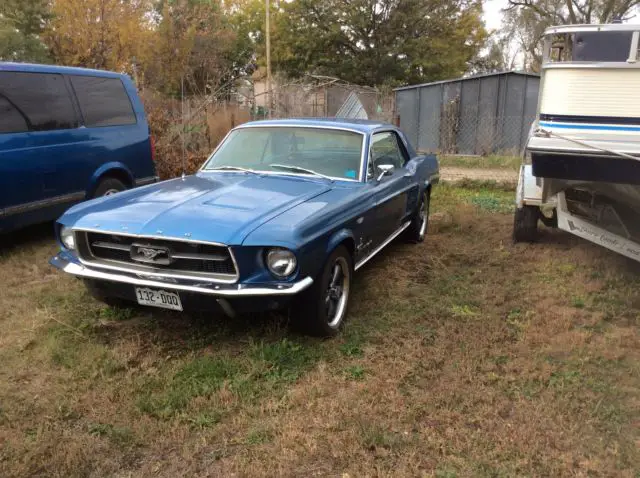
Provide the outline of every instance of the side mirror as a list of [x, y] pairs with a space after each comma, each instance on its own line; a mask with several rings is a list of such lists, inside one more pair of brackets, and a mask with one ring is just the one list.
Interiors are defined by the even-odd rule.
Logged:
[[387, 164], [377, 165], [377, 167], [379, 174], [379, 175], [375, 181], [380, 182], [384, 176], [392, 176], [395, 168], [394, 165]]

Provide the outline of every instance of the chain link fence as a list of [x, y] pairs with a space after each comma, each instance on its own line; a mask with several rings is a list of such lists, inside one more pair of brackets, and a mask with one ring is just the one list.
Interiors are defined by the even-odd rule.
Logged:
[[420, 152], [434, 152], [455, 155], [518, 155], [524, 148], [530, 127], [535, 117], [539, 85], [538, 76], [517, 72], [506, 72], [398, 88], [396, 92], [396, 110], [399, 124]]
[[311, 117], [341, 117], [379, 120], [390, 122], [394, 119], [395, 97], [391, 90], [386, 91], [349, 84], [338, 79], [326, 77], [308, 77], [303, 79], [274, 86], [270, 94], [247, 81], [230, 84], [207, 96], [192, 96], [180, 99], [164, 97], [156, 92], [147, 90], [141, 93], [156, 146], [156, 164], [160, 178], [168, 178], [196, 171], [224, 137], [232, 128], [248, 121], [272, 118]]
[[531, 123], [523, 121], [522, 116], [489, 116], [479, 117], [450, 114], [445, 110], [442, 115], [435, 114], [425, 121], [421, 121], [418, 127], [418, 134], [420, 138], [427, 138], [420, 142], [420, 152], [435, 152], [448, 155], [468, 155], [487, 156], [492, 155], [519, 156], [526, 143], [528, 131]]

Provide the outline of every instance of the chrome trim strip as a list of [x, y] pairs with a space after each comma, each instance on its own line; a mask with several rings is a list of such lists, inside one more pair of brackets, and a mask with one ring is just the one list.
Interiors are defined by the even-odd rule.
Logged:
[[364, 265], [385, 247], [405, 230], [411, 223], [411, 221], [407, 221], [407, 222], [403, 224], [400, 228], [390, 235], [382, 244], [372, 251], [369, 255], [362, 259], [355, 265], [354, 269], [356, 271]]
[[[253, 124], [245, 124], [237, 126], [228, 132], [205, 161], [197, 172], [212, 172], [212, 170], [206, 170], [205, 167], [211, 160], [215, 154], [222, 146], [232, 132], [240, 129], [281, 127], [296, 128], [322, 129], [344, 131], [360, 134], [362, 137], [361, 156], [357, 180], [345, 178], [334, 178], [339, 180], [353, 182], [363, 182], [363, 170], [367, 156], [366, 145], [368, 133], [359, 130], [354, 128], [331, 126], [308, 125], [304, 124], [298, 125], [286, 125], [282, 124], [276, 125], [271, 125], [255, 123]], [[310, 177], [310, 175], [294, 174], [289, 174], [293, 176]], [[272, 172], [268, 172], [273, 175], [282, 175], [282, 172]]]
[[153, 235], [143, 235], [124, 232], [117, 231], [103, 230], [96, 228], [73, 228], [74, 232], [90, 232], [111, 235], [133, 237], [139, 239], [151, 239], [184, 242], [218, 246], [225, 247], [229, 247], [225, 244], [211, 241], [193, 240], [188, 238], [171, 236]]
[[198, 260], [208, 261], [215, 262], [224, 262], [227, 258], [221, 255], [208, 254], [188, 253], [171, 253], [171, 258], [175, 259]]
[[6, 216], [28, 212], [34, 210], [75, 201], [80, 201], [86, 198], [86, 194], [83, 190], [78, 192], [62, 195], [40, 200], [8, 207], [4, 209], [4, 215]]
[[102, 241], [96, 241], [92, 243], [91, 242], [90, 246], [99, 248], [117, 250], [130, 252], [131, 246], [124, 245], [120, 244], [110, 243]]
[[159, 176], [148, 176], [150, 177], [146, 177], [140, 178], [135, 181], [135, 185], [138, 186], [142, 186], [154, 183], [159, 181]]
[[190, 243], [196, 243], [226, 248], [234, 266], [235, 274], [218, 274], [195, 272], [181, 274], [157, 268], [147, 265], [138, 264], [112, 260], [95, 258], [92, 253], [93, 260], [88, 260], [84, 259], [78, 255], [80, 262], [84, 265], [115, 271], [137, 274], [142, 274], [154, 277], [166, 277], [178, 279], [195, 280], [201, 280], [206, 279], [217, 283], [230, 284], [237, 282], [240, 276], [239, 268], [232, 249], [224, 244], [178, 238], [159, 236], [147, 236], [94, 229], [73, 229], [74, 233], [82, 232], [85, 233], [84, 241], [88, 244], [86, 233], [91, 232], [132, 237], [142, 240], [149, 239]]
[[102, 272], [93, 270], [83, 266], [67, 261], [59, 256], [55, 256], [50, 262], [54, 267], [78, 277], [130, 284], [136, 286], [149, 287], [197, 293], [216, 296], [246, 297], [255, 296], [288, 296], [296, 294], [308, 288], [314, 281], [310, 276], [292, 284], [278, 284], [272, 287], [258, 286], [249, 286], [240, 284], [226, 287], [222, 286], [191, 285], [175, 284]]
[[613, 31], [640, 31], [640, 25], [636, 24], [574, 24], [572, 25], [567, 25], [550, 27], [545, 30], [544, 35], [545, 36], [552, 34], [569, 33], [590, 32]]
[[[172, 253], [171, 258], [177, 259], [196, 260], [200, 260], [216, 262], [224, 262], [227, 258], [222, 255], [207, 254], [187, 253]], [[96, 241], [90, 244], [91, 247], [124, 251], [130, 252], [133, 245], [127, 245], [100, 241]]]
[[[296, 173], [289, 171], [275, 171], [255, 170], [254, 173], [258, 175], [277, 176], [289, 176], [300, 177], [310, 179], [328, 179], [337, 181], [354, 182], [361, 182], [357, 179], [353, 179], [321, 175], [323, 176], [318, 176], [310, 174]], [[246, 175], [251, 173], [238, 170], [229, 170], [211, 169], [209, 170], [203, 170], [198, 172], [207, 173], [233, 173]]]
[[[221, 274], [198, 272], [192, 272], [184, 271], [184, 274], [175, 273], [170, 270], [163, 270], [147, 265], [131, 263], [131, 264], [119, 261], [105, 259], [87, 260], [79, 257], [80, 262], [85, 266], [103, 269], [111, 271], [142, 275], [160, 278], [167, 278], [187, 280], [207, 280], [213, 282], [224, 284], [232, 284], [237, 282], [239, 275]], [[134, 267], [125, 267], [129, 265]]]
[[637, 61], [638, 53], [638, 49], [640, 37], [640, 31], [636, 31], [632, 34], [632, 38], [629, 56], [627, 62], [631, 63], [635, 63]]
[[[356, 128], [352, 128], [339, 126], [325, 125], [295, 124], [262, 124], [258, 122], [252, 123], [247, 123], [237, 126], [235, 130], [241, 129], [258, 128], [284, 127], [289, 128], [298, 128], [321, 129], [338, 130], [352, 132], [365, 135], [365, 133], [360, 130]], [[380, 123], [381, 125], [384, 123]]]

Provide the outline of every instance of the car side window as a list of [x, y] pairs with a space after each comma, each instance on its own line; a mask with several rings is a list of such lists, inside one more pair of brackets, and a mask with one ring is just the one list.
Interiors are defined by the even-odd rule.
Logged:
[[137, 120], [128, 95], [121, 80], [117, 78], [71, 75], [70, 79], [77, 97], [84, 120], [85, 127], [97, 127], [135, 124]]
[[30, 131], [41, 131], [76, 128], [78, 123], [73, 104], [62, 75], [56, 74], [13, 72], [2, 71], [0, 75], [0, 134]]
[[407, 159], [405, 154], [399, 143], [399, 139], [395, 132], [384, 132], [374, 134], [371, 141], [368, 168], [368, 177], [374, 177], [378, 165], [388, 164], [392, 165], [396, 168], [402, 168], [406, 164]]

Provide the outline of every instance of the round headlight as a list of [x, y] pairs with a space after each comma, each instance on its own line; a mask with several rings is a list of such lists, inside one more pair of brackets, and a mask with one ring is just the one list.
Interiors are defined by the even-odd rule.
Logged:
[[71, 250], [75, 250], [75, 238], [74, 233], [71, 228], [66, 227], [62, 227], [60, 231], [60, 239], [62, 243], [67, 249]]
[[290, 276], [296, 270], [297, 263], [295, 255], [290, 251], [285, 249], [281, 249], [271, 249], [267, 254], [266, 259], [267, 265], [272, 274], [278, 277], [283, 278]]

